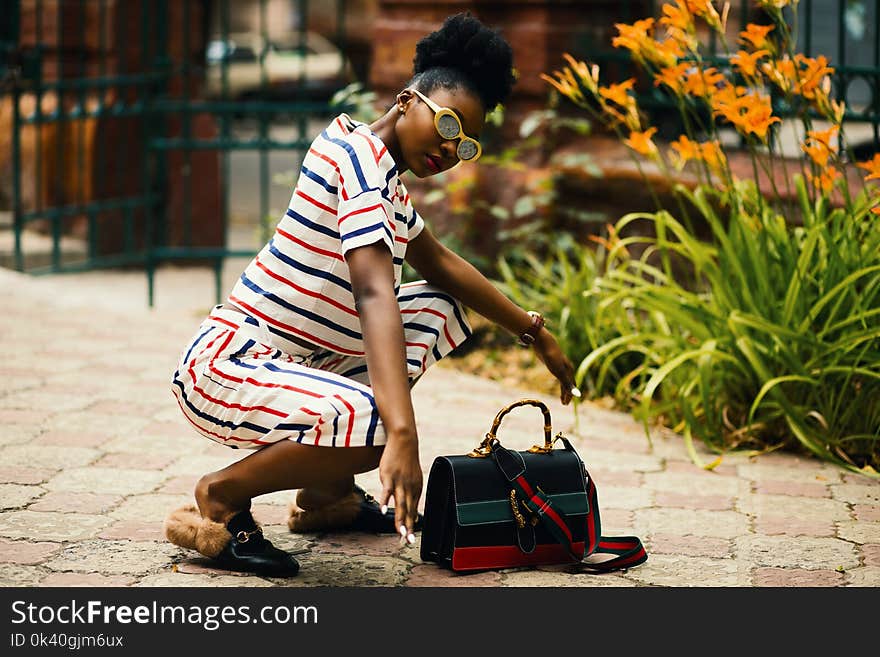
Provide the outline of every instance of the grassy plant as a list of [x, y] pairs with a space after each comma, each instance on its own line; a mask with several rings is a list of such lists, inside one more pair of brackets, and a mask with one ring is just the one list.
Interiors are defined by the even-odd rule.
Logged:
[[[626, 341], [623, 337], [645, 328], [652, 320], [630, 311], [611, 313], [601, 311], [603, 290], [599, 287], [607, 265], [606, 248], [614, 242], [600, 238], [592, 238], [601, 244], [597, 249], [580, 247], [570, 235], [558, 236], [556, 245], [547, 256], [539, 257], [526, 248], [513, 249], [499, 259], [497, 284], [508, 296], [522, 307], [540, 308], [564, 352], [576, 362], [604, 346], [619, 344]], [[626, 377], [639, 363], [640, 357], [624, 350], [606, 361], [596, 371], [583, 370], [577, 385], [592, 395], [611, 393], [626, 396], [629, 386]]]
[[[641, 167], [648, 160], [671, 176], [672, 168], [695, 167], [701, 182], [691, 189], [678, 184], [679, 207], [623, 216], [615, 226], [615, 235], [628, 235], [635, 224], [648, 222], [650, 235], [618, 238], [608, 251], [605, 272], [592, 285], [594, 305], [583, 311], [599, 326], [620, 325], [620, 335], [589, 347], [579, 360], [578, 379], [595, 379], [598, 394], [614, 391], [616, 398], [649, 419], [658, 419], [682, 432], [691, 447], [696, 438], [721, 454], [730, 449], [802, 449], [847, 468], [876, 477], [880, 464], [880, 211], [874, 179], [880, 178], [880, 155], [858, 165], [867, 171], [866, 184], [858, 193], [850, 189], [846, 173], [851, 166], [843, 128], [844, 104], [830, 97], [830, 68], [824, 57], [809, 58], [792, 51], [786, 0], [759, 0], [773, 24], [748, 26], [739, 35], [743, 48], [727, 55], [732, 67], [724, 72], [704, 63], [695, 25], [701, 19], [726, 48], [725, 6], [719, 13], [709, 0], [679, 0], [662, 6], [663, 38], [655, 38], [653, 18], [619, 25], [614, 45], [629, 50], [636, 64], [676, 101], [686, 132], [676, 139], [665, 157], [652, 139], [656, 129], [646, 124], [632, 91], [635, 79], [603, 87], [597, 67], [568, 57], [568, 66], [544, 79], [619, 135]], [[759, 168], [774, 169], [773, 130], [777, 123], [766, 90], [773, 87], [804, 126], [803, 157], [796, 172], [786, 172], [785, 184], [793, 187], [794, 205], [774, 186], [772, 195], [757, 188]], [[745, 142], [753, 162], [753, 180], [735, 177], [718, 134], [721, 127], [734, 129]], [[711, 233], [707, 241], [698, 240], [690, 229], [691, 213], [702, 218]], [[817, 116], [831, 124], [826, 130], [811, 129]], [[601, 376], [614, 369], [619, 375], [614, 382]]]
[[[639, 220], [653, 223], [657, 236], [624, 240], [621, 245], [638, 241], [649, 245], [640, 259], [626, 259], [598, 282], [602, 298], [598, 323], [605, 313], [616, 317], [634, 309], [654, 319], [653, 330], [642, 329], [617, 345], [613, 341], [590, 352], [579, 364], [579, 379], [595, 368], [606, 368], [631, 349], [645, 357], [630, 379], [630, 395], [616, 394], [618, 400], [630, 399], [647, 417], [658, 418], [721, 452], [741, 446], [761, 450], [800, 445], [820, 457], [856, 468], [876, 468], [880, 427], [880, 231], [873, 229], [866, 196], [857, 201], [850, 216], [843, 208], [813, 207], [805, 226], [793, 229], [768, 206], [750, 221], [722, 221], [710, 203], [711, 190], [702, 187], [694, 192], [679, 190], [709, 221], [715, 240], [702, 243], [668, 212], [626, 215], [617, 224], [618, 231]], [[672, 252], [692, 266], [699, 282], [696, 286], [680, 283], [661, 266], [649, 262], [656, 252]], [[796, 181], [803, 203], [809, 203], [802, 178]]]

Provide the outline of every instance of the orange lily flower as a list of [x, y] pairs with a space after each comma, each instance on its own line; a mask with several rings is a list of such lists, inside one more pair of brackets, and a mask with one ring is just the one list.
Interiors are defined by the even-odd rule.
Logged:
[[819, 175], [807, 174], [808, 179], [816, 191], [827, 195], [833, 190], [834, 182], [843, 175], [835, 168], [831, 167], [825, 167]]
[[725, 80], [725, 76], [717, 71], [715, 67], [708, 67], [687, 74], [685, 85], [685, 91], [696, 97], [710, 97], [716, 92], [719, 83]]
[[683, 0], [675, 0], [675, 4], [663, 3], [662, 10], [663, 17], [659, 19], [659, 23], [666, 26], [667, 28], [676, 29], [686, 33], [694, 30], [693, 16], [687, 3]]
[[670, 157], [678, 170], [681, 170], [688, 161], [701, 159], [702, 154], [700, 144], [692, 140], [687, 135], [681, 134], [678, 139], [670, 143], [671, 150]]
[[668, 38], [662, 41], [650, 40], [645, 42], [645, 48], [642, 53], [644, 58], [658, 67], [666, 67], [674, 65], [679, 58], [684, 56], [687, 49], [690, 44], [681, 42], [673, 38]]
[[864, 162], [858, 162], [856, 166], [870, 172], [865, 178], [865, 181], [880, 178], [880, 153], [876, 153], [872, 159]]
[[711, 141], [700, 144], [701, 156], [713, 172], [720, 175], [727, 164], [726, 156], [721, 145], [716, 139]]
[[657, 131], [657, 127], [652, 127], [647, 130], [641, 132], [635, 131], [631, 131], [629, 138], [624, 140], [624, 143], [635, 151], [646, 156], [654, 156], [657, 152], [657, 148], [651, 139], [652, 135]]
[[602, 97], [615, 103], [619, 106], [625, 108], [629, 106], [631, 97], [627, 92], [632, 89], [635, 82], [635, 78], [631, 78], [623, 82], [610, 85], [606, 87], [599, 87], [598, 92]]
[[795, 55], [795, 62], [798, 68], [798, 80], [794, 90], [806, 99], [813, 99], [825, 80], [830, 80], [827, 76], [834, 72], [834, 68], [827, 66], [828, 61], [826, 57], [821, 55], [815, 58], [808, 58], [799, 53]]
[[749, 107], [743, 118], [743, 125], [747, 133], [753, 133], [761, 140], [766, 141], [767, 133], [771, 124], [781, 122], [781, 119], [772, 115], [772, 109], [770, 105], [770, 99], [766, 96], [762, 97], [758, 96], [755, 100]]
[[786, 55], [776, 61], [766, 62], [762, 63], [760, 68], [770, 81], [772, 81], [783, 93], [788, 94], [797, 84], [797, 73], [795, 64]]
[[563, 56], [569, 64], [569, 66], [582, 84], [593, 93], [596, 93], [598, 85], [599, 69], [598, 65], [594, 64], [588, 67], [587, 62], [575, 60], [569, 53], [564, 53]]
[[801, 148], [819, 168], [827, 166], [830, 152], [827, 148], [822, 145], [815, 145], [805, 141], [805, 142], [801, 144]]
[[714, 29], [721, 30], [726, 21], [726, 13], [729, 9], [729, 3], [726, 2], [723, 10], [725, 18], [722, 18], [718, 13], [711, 0], [685, 0], [687, 6], [690, 12], [706, 21], [707, 24]]
[[654, 18], [646, 18], [635, 22], [631, 25], [623, 23], [614, 23], [620, 35], [613, 38], [612, 43], [613, 47], [619, 47], [630, 50], [637, 59], [644, 59], [642, 53], [645, 47], [645, 42], [650, 40], [650, 32], [653, 28], [654, 22]]
[[554, 71], [555, 79], [542, 73], [539, 77], [548, 82], [562, 94], [578, 104], [582, 104], [585, 100], [578, 84], [569, 68], [564, 68], [562, 72], [558, 71]]
[[692, 160], [705, 162], [712, 172], [718, 175], [722, 174], [723, 170], [727, 163], [726, 157], [721, 146], [718, 141], [698, 142], [692, 140], [685, 135], [681, 135], [678, 139], [670, 144], [671, 148], [670, 157], [677, 169], [681, 170], [688, 161]]
[[769, 96], [762, 96], [756, 92], [742, 93], [742, 88], [734, 88], [730, 84], [719, 89], [712, 100], [712, 108], [715, 113], [724, 117], [742, 134], [753, 134], [765, 142], [770, 124], [781, 122], [780, 118], [772, 116], [772, 109]]
[[770, 51], [766, 49], [755, 50], [752, 54], [740, 49], [730, 60], [731, 64], [737, 68], [741, 74], [748, 78], [756, 78], [758, 74], [757, 64], [758, 60], [766, 56], [770, 55]]
[[655, 86], [664, 85], [676, 94], [680, 96], [684, 94], [684, 83], [687, 71], [694, 65], [690, 62], [682, 62], [673, 66], [662, 68], [655, 76]]
[[807, 138], [823, 145], [831, 152], [837, 152], [837, 148], [836, 139], [839, 128], [837, 125], [832, 125], [831, 127], [823, 131], [812, 130], [807, 132]]
[[762, 48], [772, 49], [772, 45], [766, 38], [770, 31], [774, 29], [774, 25], [758, 25], [749, 23], [744, 31], [739, 33], [741, 43], [750, 43], [754, 49], [764, 49]]

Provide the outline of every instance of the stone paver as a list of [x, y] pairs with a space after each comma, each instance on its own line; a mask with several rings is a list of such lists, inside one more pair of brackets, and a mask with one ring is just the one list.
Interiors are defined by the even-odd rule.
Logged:
[[816, 520], [809, 517], [803, 517], [784, 515], [765, 515], [755, 519], [755, 530], [766, 535], [777, 535], [784, 534], [806, 536], [818, 536], [829, 537], [835, 535], [835, 524], [829, 520]]
[[[692, 463], [680, 437], [665, 429], [652, 429], [650, 445], [640, 423], [599, 403], [584, 402], [574, 410], [543, 394], [520, 391], [456, 370], [452, 361], [431, 370], [414, 390], [414, 401], [420, 425], [422, 465], [426, 475], [435, 456], [468, 452], [482, 439], [499, 409], [520, 397], [535, 397], [549, 404], [555, 431], [563, 431], [578, 449], [597, 487], [604, 534], [638, 534], [647, 546], [649, 561], [638, 567], [607, 575], [577, 573], [565, 565], [456, 574], [420, 560], [418, 546], [401, 546], [396, 537], [343, 533], [293, 535], [286, 528], [287, 509], [296, 491], [280, 491], [255, 498], [252, 508], [270, 541], [297, 555], [303, 569], [297, 578], [280, 579], [224, 572], [196, 553], [173, 546], [162, 536], [162, 519], [173, 508], [189, 502], [198, 477], [247, 456], [197, 436], [177, 410], [167, 383], [182, 347], [211, 305], [211, 289], [194, 290], [190, 273], [183, 267], [162, 284], [167, 301], [152, 311], [145, 307], [143, 278], [109, 272], [32, 279], [0, 268], [0, 331], [34, 367], [1, 366], [0, 381], [0, 586], [295, 587], [880, 587], [880, 482], [801, 455], [777, 452], [754, 457], [744, 453], [726, 454], [713, 472]], [[506, 417], [498, 436], [509, 446], [523, 450], [538, 440], [542, 419], [535, 409], [518, 409]], [[377, 471], [358, 476], [358, 483], [375, 495], [380, 489]], [[699, 444], [694, 447], [706, 463], [715, 456]]]
[[838, 536], [843, 539], [859, 544], [874, 543], [880, 542], [880, 522], [848, 521], [838, 523]]
[[119, 495], [65, 492], [50, 492], [28, 506], [28, 510], [33, 511], [67, 512], [91, 514], [105, 514], [117, 506], [123, 498]]
[[736, 539], [736, 550], [743, 554], [747, 561], [763, 566], [768, 566], [812, 569], [843, 568], [854, 568], [859, 566], [858, 552], [852, 544], [838, 539], [826, 538], [775, 536], [741, 536]]
[[0, 587], [30, 587], [37, 586], [42, 579], [46, 577], [48, 571], [41, 566], [21, 565], [4, 565], [0, 570]]
[[656, 554], [650, 556], [647, 562], [627, 573], [627, 578], [632, 577], [636, 582], [646, 585], [673, 587], [741, 587], [750, 585], [746, 564], [735, 559], [711, 559], [703, 557], [693, 557], [679, 554], [675, 555]]
[[0, 509], [5, 510], [20, 508], [25, 506], [32, 501], [40, 497], [45, 493], [45, 489], [38, 486], [14, 484], [10, 483], [0, 483]]
[[748, 519], [742, 514], [731, 511], [714, 511], [668, 508], [650, 508], [635, 512], [637, 526], [644, 526], [644, 530], [650, 533], [659, 532], [669, 534], [689, 535], [722, 538], [732, 538], [748, 533]]
[[59, 554], [45, 563], [48, 568], [57, 571], [76, 571], [118, 575], [144, 575], [154, 570], [158, 571], [167, 565], [172, 554], [177, 551], [177, 547], [167, 543], [141, 542], [110, 540], [85, 540], [72, 543]]
[[657, 533], [652, 535], [650, 542], [646, 548], [650, 553], [669, 554], [680, 554], [690, 556], [702, 556], [716, 558], [733, 557], [733, 550], [731, 541], [727, 539], [692, 536], [685, 536]]
[[4, 563], [27, 564], [36, 564], [41, 563], [61, 549], [61, 544], [48, 542], [12, 541], [4, 539], [0, 539], [0, 562]]
[[754, 586], [783, 587], [796, 587], [800, 586], [813, 587], [830, 587], [841, 586], [844, 580], [844, 573], [833, 570], [807, 570], [799, 568], [776, 568], [762, 567], [755, 570], [752, 579]]
[[164, 481], [165, 477], [163, 473], [154, 471], [95, 467], [82, 467], [80, 468], [70, 468], [62, 472], [48, 482], [45, 486], [50, 490], [72, 492], [93, 492], [101, 494], [112, 494], [119, 495], [129, 493], [143, 493], [151, 491]]
[[41, 587], [112, 587], [131, 586], [136, 580], [134, 577], [113, 575], [109, 576], [97, 573], [56, 572], [49, 575], [39, 583]]
[[864, 560], [864, 564], [867, 566], [880, 566], [880, 544], [875, 545], [866, 545], [862, 546], [862, 552]]
[[66, 541], [74, 541], [86, 539], [110, 523], [111, 519], [105, 516], [76, 513], [42, 512], [25, 510], [9, 512], [0, 515], [0, 535], [11, 538], [35, 540]]

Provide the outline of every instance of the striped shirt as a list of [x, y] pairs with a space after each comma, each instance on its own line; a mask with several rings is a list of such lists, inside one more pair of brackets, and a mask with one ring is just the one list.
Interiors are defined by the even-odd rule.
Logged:
[[302, 351], [290, 340], [291, 336], [342, 354], [363, 355], [363, 343], [358, 314], [355, 308], [349, 269], [344, 257], [350, 249], [378, 242], [384, 243], [392, 254], [395, 292], [399, 290], [402, 268], [408, 242], [421, 232], [425, 224], [411, 204], [409, 194], [399, 177], [396, 165], [383, 142], [365, 125], [342, 113], [314, 140], [305, 158], [286, 213], [279, 222], [273, 236], [246, 268], [228, 297], [228, 302], [266, 324], [276, 347], [294, 352]]

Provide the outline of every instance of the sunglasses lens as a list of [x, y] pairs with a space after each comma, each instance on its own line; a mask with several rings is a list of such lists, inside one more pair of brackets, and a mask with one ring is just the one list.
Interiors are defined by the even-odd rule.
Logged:
[[477, 155], [477, 146], [473, 141], [467, 140], [463, 140], [458, 144], [457, 153], [458, 157], [462, 160], [469, 160], [473, 158]]
[[444, 114], [437, 119], [437, 128], [439, 135], [445, 139], [452, 139], [458, 136], [461, 130], [459, 123], [455, 116], [450, 114]]

